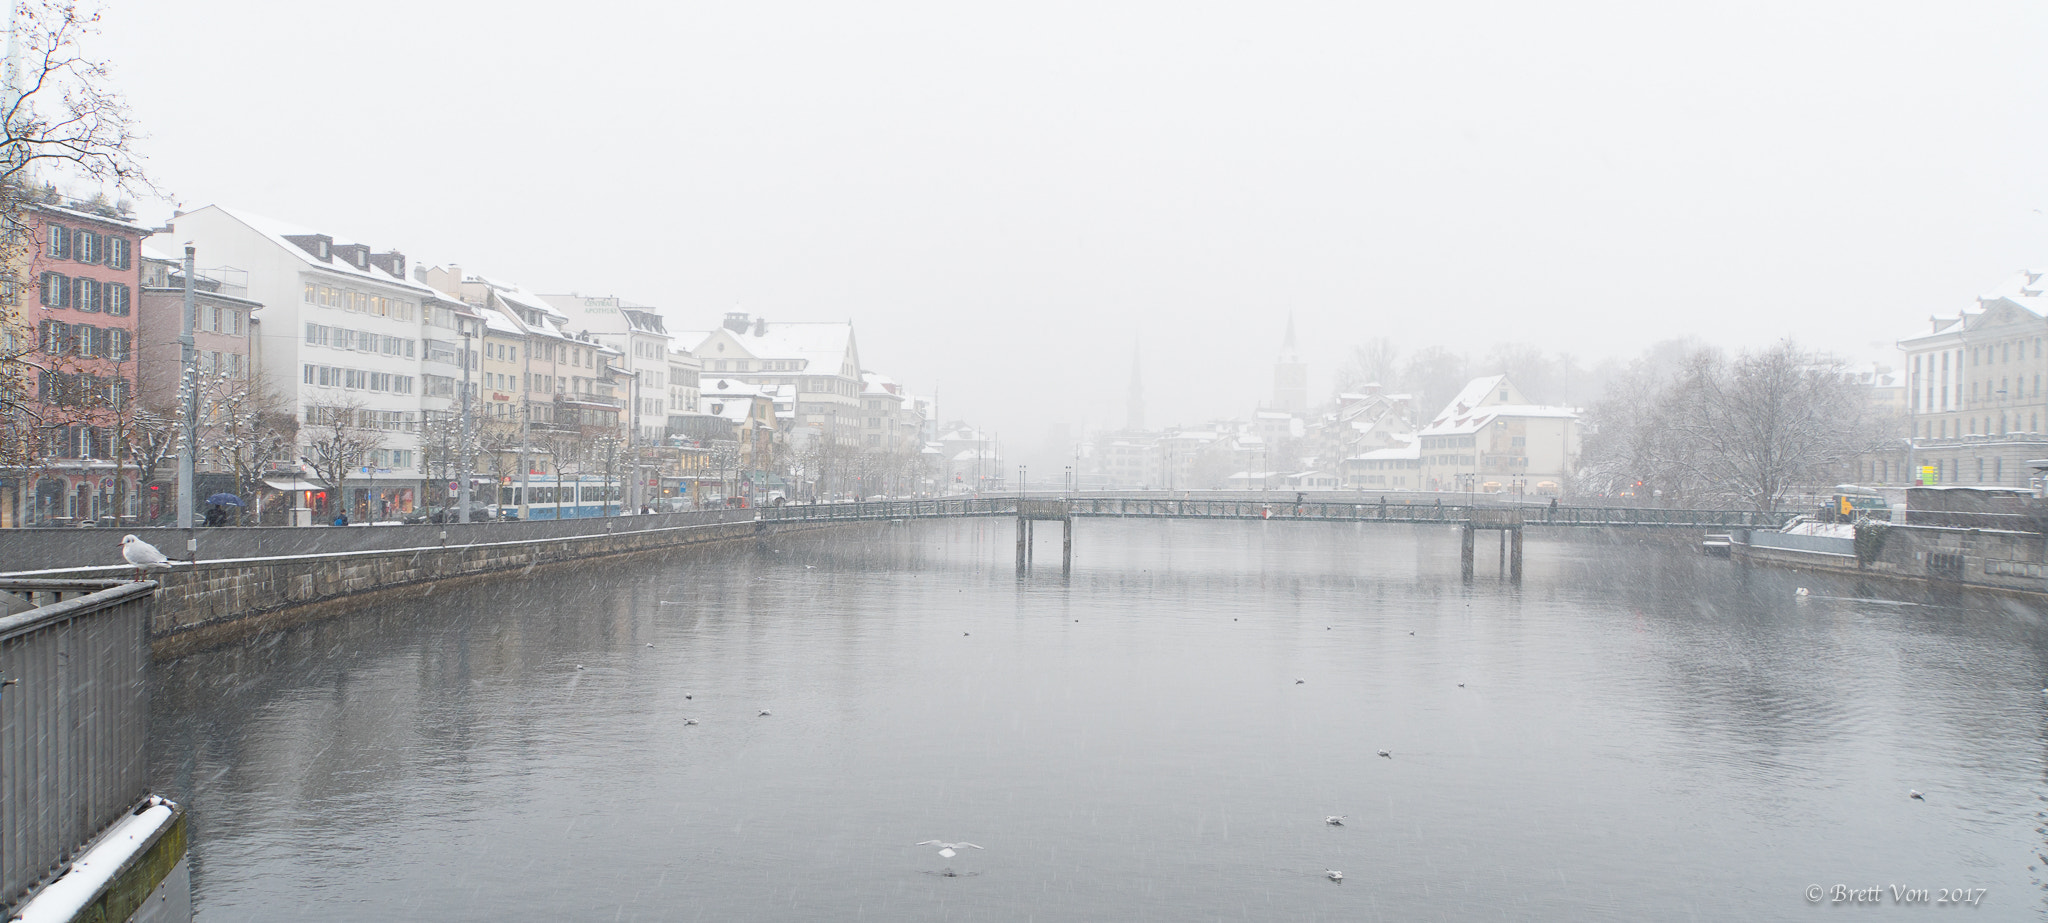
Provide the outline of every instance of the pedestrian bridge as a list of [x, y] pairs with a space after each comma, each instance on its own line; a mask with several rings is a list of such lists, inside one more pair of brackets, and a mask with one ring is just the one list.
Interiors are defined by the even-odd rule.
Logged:
[[772, 507], [758, 510], [761, 520], [885, 520], [970, 517], [1018, 517], [1028, 520], [1063, 520], [1078, 517], [1196, 519], [1275, 520], [1420, 524], [1512, 523], [1518, 527], [1541, 528], [1637, 527], [1695, 529], [1778, 529], [1791, 520], [1793, 513], [1752, 511], [1487, 504], [1398, 503], [1315, 500], [1297, 503], [1287, 499], [1206, 499], [1083, 495], [1075, 496], [1017, 496], [887, 501]]
[[1502, 569], [1514, 580], [1521, 579], [1524, 528], [1777, 529], [1795, 514], [1732, 510], [1702, 510], [1489, 504], [1390, 503], [1376, 497], [1372, 502], [1270, 499], [1103, 496], [1025, 496], [868, 502], [767, 508], [760, 511], [761, 521], [901, 520], [973, 517], [1015, 517], [1017, 521], [1017, 567], [1020, 573], [1029, 568], [1034, 550], [1033, 533], [1039, 520], [1062, 523], [1062, 573], [1071, 571], [1074, 519], [1082, 517], [1208, 520], [1256, 520], [1443, 525], [1461, 528], [1461, 570], [1468, 577], [1473, 574], [1477, 532], [1499, 532]]

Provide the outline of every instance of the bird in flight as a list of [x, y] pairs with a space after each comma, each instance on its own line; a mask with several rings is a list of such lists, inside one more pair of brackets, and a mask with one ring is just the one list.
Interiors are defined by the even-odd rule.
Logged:
[[136, 568], [138, 581], [142, 579], [143, 571], [152, 568], [170, 568], [170, 559], [156, 547], [132, 534], [127, 534], [121, 540], [120, 545], [124, 559]]
[[1334, 869], [1325, 869], [1326, 877], [1335, 882], [1341, 883], [1344, 876], [1342, 872]]
[[985, 848], [978, 845], [964, 842], [956, 843], [949, 843], [936, 840], [926, 840], [915, 845], [922, 846], [928, 846], [935, 845], [939, 847], [938, 856], [949, 859], [957, 856], [957, 848], [973, 848], [979, 850]]
[[1325, 821], [1326, 825], [1335, 826], [1343, 826], [1343, 820], [1348, 816], [1344, 815], [1333, 815], [1331, 816], [1326, 816]]

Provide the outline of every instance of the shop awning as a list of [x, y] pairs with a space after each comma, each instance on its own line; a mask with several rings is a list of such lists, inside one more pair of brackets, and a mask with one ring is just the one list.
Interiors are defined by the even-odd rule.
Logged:
[[263, 481], [270, 488], [281, 491], [322, 490], [329, 489], [323, 485], [309, 481], [303, 478], [267, 478]]

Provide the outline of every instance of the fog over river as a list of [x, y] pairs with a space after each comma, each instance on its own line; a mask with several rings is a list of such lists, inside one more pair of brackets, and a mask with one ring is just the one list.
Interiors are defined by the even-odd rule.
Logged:
[[[155, 667], [153, 767], [157, 789], [191, 807], [197, 919], [242, 920], [1805, 920], [1828, 914], [1831, 888], [1984, 889], [1970, 919], [2038, 919], [2044, 905], [2043, 766], [2048, 640], [2039, 608], [1998, 598], [1920, 596], [1895, 586], [1742, 566], [1699, 556], [1671, 535], [1640, 544], [1531, 533], [1524, 582], [1506, 583], [1482, 537], [1477, 578], [1460, 580], [1456, 529], [1355, 523], [1080, 521], [1073, 575], [1060, 577], [1058, 529], [1039, 529], [1038, 570], [1018, 578], [1008, 520], [863, 526], [774, 545], [615, 563], [562, 565], [455, 587]], [[1856, 918], [1931, 918], [1885, 893]], [[979, 844], [944, 858], [924, 840]]]

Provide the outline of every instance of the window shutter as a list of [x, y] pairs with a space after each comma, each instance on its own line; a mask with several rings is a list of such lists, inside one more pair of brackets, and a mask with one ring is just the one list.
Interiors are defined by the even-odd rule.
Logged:
[[67, 229], [60, 225], [48, 224], [45, 228], [47, 244], [46, 253], [48, 257], [55, 259], [67, 258], [69, 254], [69, 245]]

